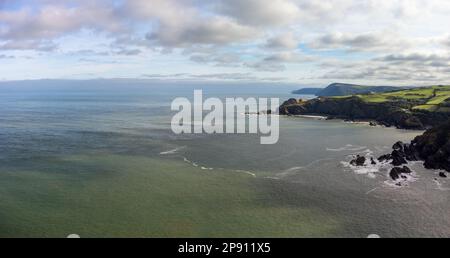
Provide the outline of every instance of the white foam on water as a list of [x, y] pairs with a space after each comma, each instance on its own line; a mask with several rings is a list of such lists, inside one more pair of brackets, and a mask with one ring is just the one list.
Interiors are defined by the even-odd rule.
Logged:
[[236, 170], [221, 168], [213, 168], [209, 167], [201, 166], [196, 162], [190, 160], [185, 157], [183, 157], [184, 162], [185, 162], [193, 166], [194, 167], [198, 167], [202, 170], [208, 171], [219, 170], [229, 170], [233, 172], [246, 174], [256, 178], [257, 176], [256, 174], [250, 171], [244, 170]]
[[299, 167], [293, 167], [285, 170], [281, 172], [276, 174], [277, 179], [278, 177], [282, 177], [292, 174], [305, 168], [306, 167], [302, 167], [298, 166]]
[[178, 151], [182, 149], [186, 148], [186, 146], [181, 146], [183, 147], [178, 147], [174, 149], [168, 151], [160, 152], [160, 155], [168, 155], [177, 154]]
[[[377, 178], [378, 175], [383, 176], [390, 179], [385, 181], [384, 180], [384, 185], [390, 187], [396, 188], [408, 186], [412, 182], [418, 181], [418, 176], [414, 170], [411, 174], [401, 174], [402, 177], [396, 180], [392, 180], [390, 176], [390, 172], [394, 166], [387, 161], [383, 162], [379, 162], [373, 155], [373, 151], [367, 148], [362, 154], [366, 158], [365, 162], [363, 166], [355, 166], [350, 163], [350, 161], [341, 161], [341, 165], [345, 168], [349, 169], [354, 173], [358, 175], [365, 175], [370, 178], [373, 179]], [[413, 166], [422, 162], [409, 162], [406, 166]], [[349, 155], [348, 158], [350, 160], [355, 158], [356, 154], [352, 155]], [[377, 164], [372, 164], [372, 157], [375, 162]]]
[[312, 119], [324, 120], [328, 118], [326, 116], [322, 116], [306, 115], [295, 115], [295, 117], [305, 118]]
[[255, 177], [257, 177], [255, 173], [249, 171], [243, 170], [233, 170], [234, 172], [247, 174], [252, 176], [253, 177], [257, 178]]
[[444, 191], [450, 191], [450, 188], [446, 187], [443, 186], [443, 185], [439, 179], [435, 178], [437, 179], [433, 179], [433, 180], [437, 187], [437, 190]]
[[343, 147], [337, 148], [328, 148], [325, 150], [333, 152], [350, 151], [359, 151], [364, 149], [368, 147], [364, 146], [355, 146], [351, 144], [348, 144]]
[[286, 172], [287, 173], [297, 171], [302, 169], [306, 167], [296, 166], [298, 167], [293, 167], [285, 170], [282, 172]]
[[353, 172], [358, 175], [365, 175], [370, 178], [374, 179], [376, 178], [378, 174], [384, 174], [385, 172], [389, 172], [392, 167], [390, 164], [385, 163], [381, 163], [376, 161], [376, 164], [371, 164], [371, 159], [366, 159], [366, 163], [362, 166], [354, 166], [348, 161], [341, 161], [342, 166], [349, 169]]
[[264, 177], [265, 179], [276, 180], [282, 180], [280, 178], [276, 177]]
[[[400, 179], [394, 180], [388, 180], [384, 181], [384, 184], [389, 187], [396, 188], [410, 187], [410, 183], [415, 182], [420, 178], [418, 176], [413, 170], [411, 174], [402, 174]], [[390, 177], [389, 174], [388, 177]], [[401, 178], [404, 177], [406, 178]]]
[[375, 147], [376, 151], [381, 152], [385, 152], [386, 150], [390, 150], [390, 147], [388, 146], [375, 146], [374, 149]]
[[316, 164], [317, 163], [329, 160], [334, 160], [331, 158], [323, 158], [325, 159], [320, 159], [312, 162], [309, 164], [305, 166], [298, 166], [289, 168], [281, 172], [276, 174], [276, 177], [284, 177], [290, 175], [295, 174], [300, 171], [304, 170]]
[[376, 189], [377, 191], [379, 187], [374, 187], [376, 188], [369, 190], [370, 191], [366, 192], [366, 195], [372, 194], [371, 193], [376, 191]]
[[200, 166], [196, 163], [190, 160], [185, 157], [183, 157], [184, 162], [188, 163], [195, 167], [199, 167]]

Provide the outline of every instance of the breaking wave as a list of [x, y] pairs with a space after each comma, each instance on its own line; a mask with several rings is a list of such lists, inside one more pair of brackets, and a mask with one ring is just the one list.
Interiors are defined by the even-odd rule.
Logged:
[[194, 167], [199, 168], [202, 170], [208, 171], [219, 170], [225, 170], [234, 172], [239, 173], [241, 173], [249, 175], [253, 177], [257, 177], [258, 176], [254, 173], [250, 171], [244, 170], [237, 170], [233, 169], [217, 168], [207, 167], [199, 165], [197, 162], [192, 161], [185, 157], [182, 157], [184, 162], [188, 163], [189, 164]]
[[177, 154], [177, 152], [187, 147], [185, 146], [181, 146], [183, 147], [178, 147], [174, 149], [168, 151], [160, 152], [160, 155], [168, 155]]
[[365, 146], [355, 146], [351, 144], [348, 144], [343, 147], [337, 148], [328, 148], [325, 150], [333, 152], [350, 151], [358, 151], [368, 148]]
[[[341, 161], [341, 165], [345, 168], [349, 169], [354, 173], [358, 175], [365, 175], [370, 178], [374, 179], [378, 177], [383, 177], [388, 179], [384, 181], [384, 185], [391, 187], [402, 187], [409, 186], [410, 183], [418, 180], [418, 175], [413, 169], [411, 174], [403, 174], [399, 179], [393, 180], [390, 176], [390, 172], [394, 166], [388, 162], [381, 162], [374, 158], [373, 157], [373, 151], [367, 149], [362, 153], [366, 159], [363, 166], [358, 166], [352, 165], [350, 161], [355, 158], [355, 154], [351, 155], [348, 155], [346, 161]], [[413, 165], [418, 162], [411, 162], [407, 165]]]

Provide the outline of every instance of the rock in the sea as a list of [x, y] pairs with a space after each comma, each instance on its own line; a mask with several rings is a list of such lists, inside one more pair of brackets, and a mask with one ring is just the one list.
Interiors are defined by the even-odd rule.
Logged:
[[381, 162], [385, 162], [391, 160], [392, 160], [392, 155], [390, 154], [385, 154], [387, 155], [383, 155], [378, 158], [378, 161]]
[[406, 166], [401, 167], [403, 168], [399, 167], [395, 167], [391, 170], [390, 175], [390, 177], [394, 180], [396, 180], [402, 177], [402, 178], [406, 178], [401, 175], [406, 174], [410, 174], [413, 172]]
[[399, 141], [395, 143], [392, 148], [394, 149], [392, 150], [398, 150], [396, 151], [404, 152], [404, 143], [400, 141]]
[[403, 165], [408, 163], [405, 157], [404, 153], [398, 150], [394, 150], [391, 155], [392, 159], [392, 163], [394, 166], [398, 166]]
[[363, 156], [357, 155], [356, 159], [355, 159], [351, 161], [350, 162], [351, 165], [356, 166], [364, 166], [365, 162], [366, 162], [366, 158]]
[[373, 157], [371, 159], [371, 163], [372, 165], [376, 165], [377, 164]]
[[[420, 160], [424, 161], [425, 168], [430, 169], [440, 169], [450, 172], [450, 119], [447, 122], [428, 130], [422, 135], [415, 138], [409, 145], [402, 142], [398, 142], [393, 145], [393, 152], [379, 157], [378, 162], [388, 162], [397, 167], [391, 170], [390, 176], [395, 180], [401, 177], [401, 174], [411, 173], [408, 167], [398, 168], [398, 167], [408, 163], [408, 161], [416, 161]], [[447, 177], [447, 172], [442, 172], [438, 175], [443, 178]]]

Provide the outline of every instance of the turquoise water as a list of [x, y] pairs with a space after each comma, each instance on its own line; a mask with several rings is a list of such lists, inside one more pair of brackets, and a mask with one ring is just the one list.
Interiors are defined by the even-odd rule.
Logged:
[[170, 129], [170, 103], [176, 97], [192, 97], [193, 90], [203, 88], [206, 97], [278, 97], [282, 100], [293, 97], [289, 92], [297, 87], [289, 85], [230, 85], [162, 84], [132, 81], [99, 81], [83, 82], [44, 81], [38, 82], [0, 84], [0, 237], [64, 237], [70, 234], [78, 234], [84, 237], [365, 237], [370, 234], [378, 234], [383, 237], [450, 236], [450, 221], [449, 182], [444, 180], [434, 181], [437, 171], [425, 171], [419, 164], [411, 165], [416, 172], [415, 179], [403, 188], [393, 187], [385, 171], [355, 171], [345, 166], [351, 153], [372, 152], [375, 156], [389, 152], [389, 147], [397, 140], [409, 141], [421, 132], [391, 129], [308, 118], [281, 117], [280, 143], [273, 145], [259, 145], [259, 135], [174, 135]]

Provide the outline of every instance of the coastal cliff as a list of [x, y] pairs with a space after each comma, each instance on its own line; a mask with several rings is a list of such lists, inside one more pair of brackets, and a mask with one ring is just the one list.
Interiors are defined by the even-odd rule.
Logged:
[[324, 115], [330, 118], [337, 118], [351, 120], [370, 120], [386, 126], [393, 126], [404, 129], [417, 129], [424, 130], [437, 125], [450, 118], [450, 112], [449, 108], [450, 98], [450, 87], [446, 86], [433, 86], [435, 87], [420, 88], [387, 93], [356, 95], [340, 97], [321, 97], [306, 101], [294, 99], [290, 99], [282, 104], [279, 109], [280, 115]]
[[[393, 126], [403, 129], [413, 129], [428, 130], [422, 135], [417, 137], [410, 143], [398, 142], [394, 144], [392, 153], [384, 155], [378, 158], [359, 155], [355, 156], [350, 165], [357, 167], [381, 164], [389, 164], [393, 167], [389, 176], [394, 180], [404, 179], [413, 172], [406, 166], [409, 161], [424, 161], [424, 168], [444, 170], [450, 172], [450, 86], [432, 86], [375, 94], [367, 94], [338, 97], [321, 97], [306, 101], [294, 99], [290, 99], [282, 104], [279, 109], [280, 115], [324, 115], [330, 118], [336, 118], [357, 121], [365, 120], [388, 126]], [[440, 177], [447, 177], [446, 172], [441, 172]]]
[[424, 161], [424, 166], [429, 169], [441, 169], [450, 172], [450, 119], [447, 122], [443, 124], [426, 131], [423, 135], [417, 137], [409, 144], [402, 144], [401, 142], [397, 143], [394, 147], [405, 153], [405, 158], [410, 161], [419, 160]]
[[367, 103], [357, 97], [352, 97], [348, 98], [320, 98], [307, 101], [299, 101], [295, 99], [290, 99], [281, 105], [279, 111], [281, 115], [301, 115], [316, 114], [325, 115], [331, 118], [336, 118], [352, 120], [372, 120], [386, 126], [393, 126], [404, 129], [425, 129], [437, 125], [438, 123], [450, 118], [449, 113], [442, 112], [431, 112], [423, 110], [412, 110], [412, 107], [421, 103], [403, 101], [392, 103], [393, 102], [379, 103]]
[[[417, 137], [410, 143], [397, 142], [392, 146], [393, 151], [389, 154], [382, 155], [377, 160], [373, 157], [368, 157], [357, 155], [350, 163], [352, 166], [361, 167], [369, 165], [377, 165], [378, 163], [387, 164], [391, 164], [393, 167], [388, 175], [394, 180], [398, 180], [407, 177], [405, 176], [412, 173], [411, 169], [407, 166], [410, 161], [423, 161], [425, 168], [445, 171], [450, 172], [450, 118], [448, 121], [440, 125], [426, 131], [424, 134]], [[440, 172], [439, 176], [443, 178], [447, 178], [447, 172]], [[399, 181], [397, 185], [402, 185]]]

